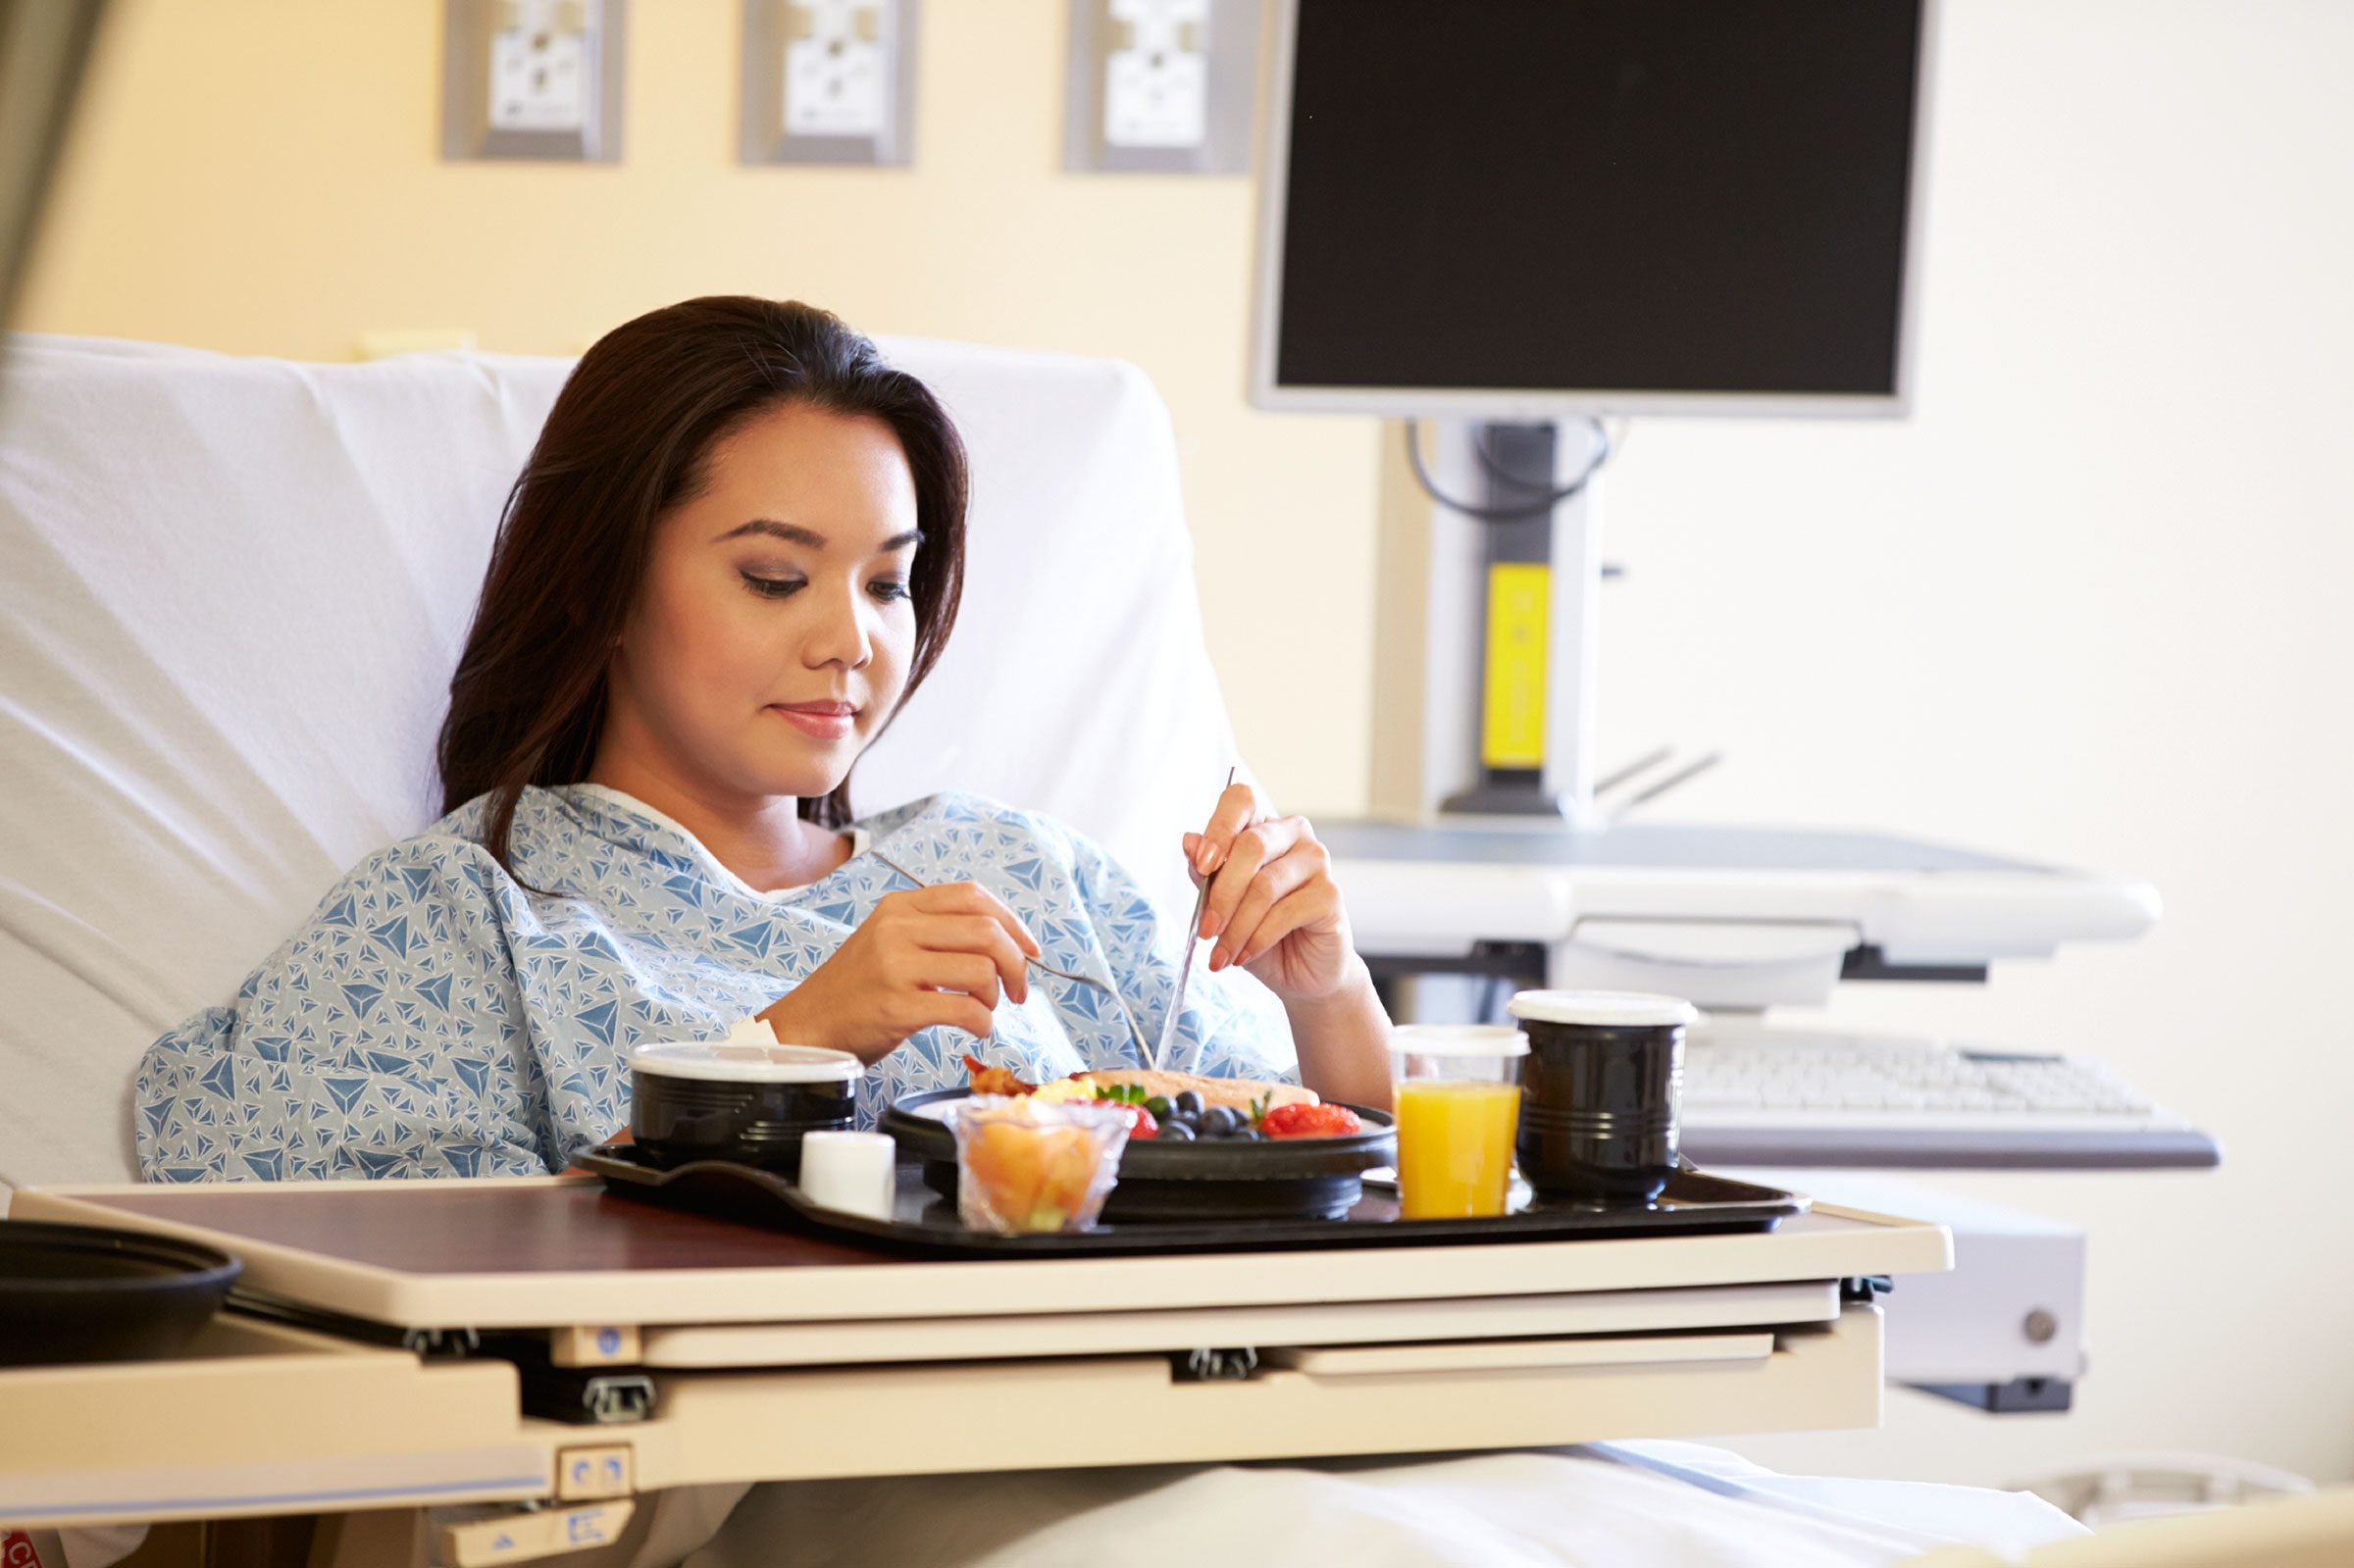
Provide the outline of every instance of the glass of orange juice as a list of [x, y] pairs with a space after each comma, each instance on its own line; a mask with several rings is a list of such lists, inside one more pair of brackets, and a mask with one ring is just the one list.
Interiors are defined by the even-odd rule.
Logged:
[[1392, 1040], [1401, 1214], [1407, 1219], [1496, 1216], [1505, 1212], [1519, 1108], [1521, 1064], [1529, 1046], [1520, 1031], [1507, 1026], [1414, 1025], [1395, 1028]]

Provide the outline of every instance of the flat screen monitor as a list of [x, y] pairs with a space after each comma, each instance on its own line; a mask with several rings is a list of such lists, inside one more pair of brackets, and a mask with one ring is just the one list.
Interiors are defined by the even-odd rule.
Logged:
[[1514, 420], [1608, 414], [1900, 414], [1907, 408], [1919, 254], [1923, 123], [1935, 0], [1277, 0], [1275, 71], [1263, 168], [1252, 396], [1260, 408]]

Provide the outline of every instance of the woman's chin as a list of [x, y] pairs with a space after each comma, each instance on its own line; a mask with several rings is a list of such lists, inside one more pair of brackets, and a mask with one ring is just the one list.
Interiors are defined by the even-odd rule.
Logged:
[[809, 748], [822, 752], [838, 752], [838, 757], [801, 755], [792, 758], [763, 757], [755, 760], [743, 776], [755, 792], [774, 796], [816, 797], [831, 793], [848, 775], [859, 748], [847, 740], [837, 745]]

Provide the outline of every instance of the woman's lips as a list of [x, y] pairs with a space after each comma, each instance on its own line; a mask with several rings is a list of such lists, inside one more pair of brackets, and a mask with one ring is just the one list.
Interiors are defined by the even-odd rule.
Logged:
[[852, 733], [856, 710], [846, 703], [820, 703], [771, 706], [771, 710], [815, 738], [835, 740], [848, 737]]

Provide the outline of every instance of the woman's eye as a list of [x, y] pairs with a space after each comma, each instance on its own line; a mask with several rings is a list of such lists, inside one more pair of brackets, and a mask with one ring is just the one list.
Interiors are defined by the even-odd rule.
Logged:
[[909, 594], [908, 584], [904, 581], [894, 579], [883, 579], [870, 583], [870, 593], [880, 601], [892, 602], [907, 598]]
[[805, 585], [804, 580], [766, 578], [750, 572], [741, 572], [740, 576], [749, 590], [763, 597], [780, 598], [788, 596]]

